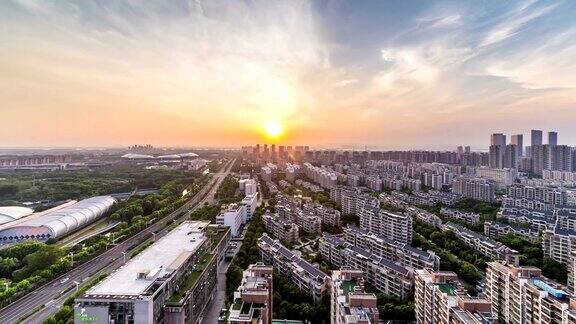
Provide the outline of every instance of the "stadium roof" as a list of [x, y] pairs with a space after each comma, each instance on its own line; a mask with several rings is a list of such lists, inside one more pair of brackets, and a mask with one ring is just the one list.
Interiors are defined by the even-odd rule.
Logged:
[[0, 236], [6, 234], [12, 236], [30, 236], [39, 234], [38, 231], [49, 231], [49, 237], [56, 238], [82, 227], [92, 222], [106, 213], [116, 201], [112, 196], [97, 196], [91, 198], [85, 199], [78, 202], [71, 201], [54, 208], [19, 219], [2, 225], [0, 225]]
[[34, 212], [34, 210], [29, 208], [16, 206], [3, 206], [5, 207], [0, 207], [0, 224], [4, 224], [30, 215]]

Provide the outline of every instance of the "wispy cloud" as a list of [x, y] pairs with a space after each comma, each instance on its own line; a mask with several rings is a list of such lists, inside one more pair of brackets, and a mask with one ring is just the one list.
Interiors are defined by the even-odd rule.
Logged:
[[517, 34], [521, 28], [536, 19], [549, 13], [557, 7], [557, 4], [540, 7], [536, 7], [534, 1], [529, 1], [519, 5], [517, 9], [503, 15], [502, 21], [496, 25], [493, 29], [489, 31], [480, 45], [481, 46], [487, 46], [501, 42]]

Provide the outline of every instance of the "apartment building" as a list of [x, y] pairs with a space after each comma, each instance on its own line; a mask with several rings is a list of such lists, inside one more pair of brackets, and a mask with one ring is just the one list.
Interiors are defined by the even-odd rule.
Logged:
[[301, 166], [297, 164], [286, 163], [285, 172], [286, 176], [286, 180], [293, 182], [295, 181], [297, 176], [299, 175], [301, 170]]
[[240, 180], [239, 181], [239, 190], [242, 192], [246, 195], [251, 195], [257, 193], [257, 183], [255, 179], [242, 179]]
[[358, 214], [359, 218], [360, 228], [370, 232], [401, 243], [411, 243], [412, 239], [412, 219], [409, 215], [393, 213], [377, 208], [367, 208], [365, 207], [360, 209]]
[[331, 189], [330, 194], [331, 200], [341, 207], [343, 214], [348, 215], [357, 215], [360, 209], [364, 207], [378, 207], [379, 203], [378, 199], [366, 193], [362, 193], [360, 190], [349, 187], [339, 186]]
[[319, 242], [319, 248], [321, 255], [329, 261], [333, 266], [343, 269], [358, 269], [364, 272], [366, 280], [378, 289], [383, 292], [400, 298], [404, 298], [409, 295], [413, 287], [413, 270], [379, 256], [369, 251], [353, 245], [336, 236], [324, 233]]
[[283, 242], [292, 243], [297, 243], [299, 240], [299, 229], [297, 225], [286, 219], [276, 214], [270, 213], [268, 210], [262, 217], [263, 222], [265, 226], [266, 231], [271, 234], [276, 238]]
[[511, 264], [518, 265], [519, 261], [519, 255], [518, 251], [514, 250], [499, 242], [493, 240], [483, 235], [477, 233], [459, 225], [450, 222], [443, 225], [443, 230], [447, 230], [451, 231], [462, 241], [484, 255], [493, 260], [498, 260], [505, 261]]
[[216, 224], [230, 227], [231, 233], [232, 236], [236, 237], [240, 235], [240, 231], [242, 227], [245, 222], [246, 216], [246, 205], [233, 203], [222, 207], [220, 214], [216, 218]]
[[575, 323], [575, 305], [562, 286], [542, 276], [541, 270], [535, 267], [519, 267], [497, 262], [489, 262], [486, 272], [486, 297], [491, 303], [492, 313], [504, 322], [516, 324], [533, 323], [553, 323], [562, 324]]
[[377, 306], [377, 299], [375, 295], [364, 291], [364, 283], [363, 272], [360, 270], [336, 270], [332, 272], [331, 283], [331, 300], [330, 323], [335, 324], [371, 324], [379, 322], [379, 312]]
[[564, 288], [557, 284], [542, 278], [541, 279], [531, 278], [524, 287], [525, 294], [524, 303], [524, 323], [554, 323], [561, 324], [576, 323], [573, 318], [576, 314], [574, 310], [574, 304], [570, 302], [569, 295], [563, 291]]
[[433, 251], [424, 251], [418, 248], [413, 247], [406, 243], [401, 243], [390, 239], [381, 235], [374, 234], [353, 225], [348, 225], [344, 230], [344, 234], [343, 239], [349, 243], [366, 250], [378, 256], [399, 264], [405, 267], [409, 267], [413, 269], [429, 268], [439, 270], [440, 259]]
[[539, 210], [521, 208], [513, 207], [502, 207], [498, 213], [496, 218], [503, 218], [507, 219], [511, 223], [521, 225], [525, 224], [529, 224], [532, 230], [538, 232], [551, 228], [555, 227], [555, 217], [553, 211]]
[[567, 282], [567, 291], [573, 295], [576, 294], [576, 251], [571, 251], [570, 254], [570, 259], [567, 268], [568, 275]]
[[486, 221], [484, 224], [484, 234], [489, 237], [499, 237], [503, 235], [509, 234], [513, 234], [521, 236], [525, 239], [536, 242], [539, 238], [539, 232], [532, 229], [528, 227], [524, 227], [511, 224], [507, 224], [496, 221]]
[[426, 324], [454, 324], [458, 323], [467, 324], [480, 324], [497, 323], [497, 319], [491, 312], [491, 306], [488, 300], [484, 298], [476, 298], [467, 296], [466, 290], [456, 274], [454, 272], [438, 271], [427, 269], [416, 270], [414, 299], [415, 303], [415, 311], [417, 323]]
[[576, 209], [566, 208], [556, 208], [553, 213], [556, 222], [554, 226], [573, 230], [576, 230]]
[[366, 178], [366, 187], [372, 190], [377, 192], [382, 191], [383, 185], [383, 181], [377, 176], [370, 176]]
[[445, 207], [441, 207], [440, 213], [444, 215], [445, 216], [461, 220], [470, 223], [476, 223], [480, 221], [480, 215], [476, 213], [468, 212], [463, 212], [459, 210]]
[[502, 199], [502, 203], [504, 207], [516, 207], [528, 209], [545, 210], [551, 210], [556, 207], [560, 207], [568, 205], [568, 196], [566, 190], [564, 189], [548, 187], [535, 187], [523, 185], [515, 185], [507, 187], [507, 194]]
[[336, 227], [339, 227], [341, 224], [341, 215], [340, 211], [322, 205], [318, 203], [308, 203], [303, 206], [304, 212], [312, 214], [320, 217], [322, 223], [325, 224]]
[[459, 195], [476, 200], [480, 201], [489, 202], [495, 202], [495, 191], [496, 187], [494, 182], [490, 181], [480, 178], [473, 178], [461, 177], [453, 180], [452, 187], [452, 192]]
[[243, 222], [244, 224], [252, 219], [252, 217], [255, 211], [258, 206], [258, 194], [256, 191], [255, 193], [247, 194], [240, 203], [244, 208], [243, 218]]
[[576, 230], [564, 228], [557, 226], [553, 229], [544, 231], [543, 240], [543, 252], [545, 257], [549, 257], [557, 261], [569, 265], [571, 251], [576, 250]]
[[496, 169], [484, 167], [480, 167], [475, 170], [475, 175], [478, 177], [493, 181], [497, 184], [499, 188], [504, 188], [507, 186], [512, 185], [518, 176], [518, 173], [514, 166], [511, 168]]
[[229, 308], [228, 324], [249, 324], [253, 323], [268, 324], [272, 324], [273, 306], [273, 267], [265, 265], [262, 263], [250, 264], [248, 269], [243, 272], [243, 277], [239, 287], [235, 290], [232, 304]]
[[304, 212], [301, 208], [287, 205], [283, 205], [277, 204], [276, 208], [277, 214], [285, 220], [293, 223], [297, 225], [299, 229], [307, 233], [313, 234], [317, 234], [321, 233], [321, 218], [310, 213]]
[[439, 203], [446, 206], [451, 206], [455, 204], [461, 200], [462, 196], [452, 193], [442, 192], [434, 190], [431, 190], [427, 192], [414, 192], [411, 194], [403, 193], [405, 192], [393, 191], [391, 194], [393, 197], [403, 201], [411, 205], [418, 205], [431, 206], [435, 205]]
[[337, 184], [337, 176], [335, 172], [326, 168], [313, 166], [313, 165], [307, 162], [303, 164], [303, 169], [306, 176], [313, 181], [317, 183], [322, 187], [328, 189], [335, 187]]
[[440, 228], [442, 225], [442, 220], [436, 215], [425, 210], [415, 207], [408, 207], [405, 212], [406, 214], [411, 216], [417, 218], [417, 219], [437, 228]]
[[324, 296], [329, 293], [330, 283], [330, 277], [299, 256], [290, 251], [277, 240], [274, 240], [264, 233], [258, 240], [258, 245], [262, 261], [267, 265], [271, 265], [278, 270], [280, 274], [292, 281], [300, 290], [310, 295], [315, 302], [320, 302]]

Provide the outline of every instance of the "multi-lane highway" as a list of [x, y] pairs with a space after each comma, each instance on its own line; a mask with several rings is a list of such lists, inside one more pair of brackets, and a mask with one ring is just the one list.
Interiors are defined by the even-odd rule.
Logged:
[[28, 294], [8, 305], [0, 310], [0, 323], [15, 323], [29, 315], [25, 322], [39, 323], [55, 312], [65, 299], [75, 291], [77, 282], [81, 286], [87, 284], [94, 277], [103, 271], [110, 272], [120, 267], [124, 262], [124, 254], [128, 258], [129, 250], [144, 240], [152, 232], [157, 233], [155, 237], [162, 237], [166, 232], [166, 224], [173, 220], [180, 222], [188, 218], [191, 212], [203, 205], [214, 201], [214, 195], [223, 180], [230, 171], [234, 163], [234, 158], [221, 168], [200, 191], [182, 206], [159, 222], [153, 224], [126, 240], [110, 248], [101, 254]]

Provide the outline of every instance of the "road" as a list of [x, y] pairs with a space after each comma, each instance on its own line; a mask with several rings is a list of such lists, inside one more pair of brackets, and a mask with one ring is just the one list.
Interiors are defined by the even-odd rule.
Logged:
[[230, 260], [224, 260], [218, 267], [217, 281], [217, 285], [215, 294], [212, 301], [208, 307], [202, 322], [205, 323], [218, 323], [218, 317], [219, 319], [221, 309], [225, 306], [226, 282], [226, 274], [230, 264]]
[[[202, 323], [218, 323], [219, 316], [222, 309], [225, 305], [226, 293], [226, 275], [231, 262], [231, 260], [223, 260], [219, 266], [218, 264], [217, 285], [217, 289], [214, 297], [207, 309]], [[248, 222], [245, 226], [241, 235], [241, 240], [233, 242], [240, 243], [238, 247], [235, 252], [234, 256], [239, 250], [243, 243], [243, 239], [247, 231], [249, 224]], [[258, 207], [265, 203], [261, 194], [259, 193]], [[260, 193], [263, 192], [259, 190]]]
[[6, 306], [0, 310], [0, 323], [15, 323], [20, 319], [45, 305], [40, 311], [26, 319], [26, 322], [40, 323], [46, 318], [56, 312], [58, 307], [62, 305], [63, 301], [75, 291], [76, 283], [87, 284], [97, 275], [103, 271], [112, 271], [120, 267], [123, 263], [123, 256], [128, 253], [131, 248], [147, 237], [150, 232], [155, 232], [157, 237], [161, 237], [167, 232], [164, 228], [170, 220], [183, 221], [188, 218], [191, 212], [203, 205], [214, 201], [214, 196], [220, 184], [229, 172], [235, 160], [230, 160], [228, 164], [222, 167], [199, 192], [183, 205], [160, 221], [153, 224], [131, 237], [83, 264]]

